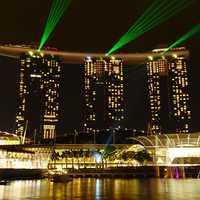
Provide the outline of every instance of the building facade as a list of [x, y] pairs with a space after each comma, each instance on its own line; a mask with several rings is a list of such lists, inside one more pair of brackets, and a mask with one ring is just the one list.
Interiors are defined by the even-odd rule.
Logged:
[[101, 58], [91, 58], [89, 57], [85, 59], [84, 66], [84, 90], [85, 95], [84, 116], [84, 125], [83, 129], [87, 132], [94, 132], [100, 129], [103, 129], [120, 127], [124, 118], [124, 108], [123, 103], [124, 99], [123, 71], [122, 66], [123, 68], [122, 60], [117, 58], [107, 58], [109, 57]]
[[49, 55], [44, 55], [37, 53], [30, 52], [27, 54], [21, 55], [19, 63], [18, 74], [18, 96], [16, 118], [16, 134], [21, 136], [25, 134], [30, 138], [36, 142], [40, 142], [44, 140], [51, 140], [55, 139], [57, 126], [59, 119], [59, 96], [61, 69], [61, 64], [58, 57], [53, 56]]
[[[187, 59], [182, 56], [177, 56], [175, 53], [170, 56], [164, 56], [157, 58], [150, 57], [147, 63], [148, 90], [149, 92], [149, 107], [150, 113], [149, 117], [150, 131], [153, 134], [157, 134], [171, 132], [184, 133], [188, 133], [191, 129], [191, 107], [189, 93], [189, 88]], [[165, 49], [161, 50], [155, 50], [156, 52], [159, 51], [162, 53]]]

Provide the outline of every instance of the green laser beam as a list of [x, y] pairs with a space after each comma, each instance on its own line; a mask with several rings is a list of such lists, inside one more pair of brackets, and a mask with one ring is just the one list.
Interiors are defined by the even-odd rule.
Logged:
[[47, 21], [47, 26], [52, 19], [54, 11], [55, 13], [55, 8], [57, 8], [57, 5], [58, 1], [53, 1], [49, 15]]
[[57, 8], [54, 13], [54, 17], [49, 23], [49, 27], [47, 31], [47, 35], [50, 35], [51, 33], [54, 29], [59, 20], [59, 16], [62, 16], [62, 9], [61, 11], [62, 7], [62, 2], [59, 3], [61, 4], [57, 4]]
[[55, 13], [58, 7], [58, 5], [59, 1], [55, 0], [54, 0], [52, 4], [51, 8], [47, 21], [45, 29], [45, 32], [47, 32], [47, 29], [48, 31], [50, 24], [51, 26], [52, 21], [52, 19], [53, 21], [55, 17]]
[[71, 2], [71, 0], [54, 0], [52, 3], [52, 4], [47, 21], [45, 27], [38, 50], [41, 50], [44, 45], [48, 39], [49, 37], [52, 33], [60, 20], [69, 6]]
[[52, 8], [52, 13], [50, 13], [50, 16], [48, 20], [47, 21], [48, 26], [49, 26], [54, 22], [56, 17], [54, 17], [58, 14], [56, 13], [60, 11], [59, 7], [59, 3], [61, 3], [61, 0], [60, 2], [58, 1], [54, 1], [54, 4], [52, 5], [53, 9]]
[[[148, 29], [144, 31], [144, 30], [140, 32], [134, 33], [138, 36], [136, 37], [135, 38], [132, 34], [132, 39], [126, 39], [125, 42], [118, 43], [118, 46], [116, 44], [115, 48], [112, 49], [112, 51], [114, 51], [118, 49], [118, 47], [124, 46], [122, 45], [126, 44], [139, 36], [145, 32], [155, 26], [153, 25], [151, 26], [149, 27], [151, 28], [145, 28]], [[157, 20], [156, 24], [162, 23], [160, 22], [164, 20], [162, 19], [161, 21]], [[169, 16], [168, 15], [168, 19], [170, 16], [172, 15]], [[175, 8], [176, 7], [172, 8], [175, 9]], [[172, 14], [173, 17], [173, 12]]]
[[137, 32], [137, 28], [143, 24], [145, 24], [149, 21], [149, 17], [148, 13], [153, 14], [154, 12], [152, 11], [155, 11], [160, 8], [161, 5], [162, 7], [164, 2], [165, 4], [165, 1], [162, 1], [158, 0], [153, 2], [152, 6], [149, 7], [139, 19], [139, 20], [136, 21], [127, 32], [128, 33], [125, 33], [122, 37], [117, 43], [115, 46], [117, 46], [119, 44], [123, 43], [124, 39], [126, 42], [127, 37], [134, 31]]
[[157, 0], [157, 1], [153, 3], [147, 11], [148, 11], [149, 15], [145, 15], [146, 11], [145, 12], [139, 19], [131, 27], [120, 39], [111, 49], [106, 55], [109, 55], [126, 44], [140, 36], [149, 30], [150, 30], [161, 23], [167, 20], [185, 8], [194, 1], [183, 0], [181, 1], [177, 0], [171, 1], [169, 2], [164, 0], [164, 1]]
[[[149, 21], [145, 22], [139, 27], [134, 30], [134, 32], [130, 33], [129, 34], [126, 38], [126, 39], [121, 40], [120, 39], [119, 44], [123, 45], [126, 44], [134, 39], [144, 33], [144, 30], [148, 30], [160, 23], [160, 21], [166, 17], [168, 16], [166, 15], [170, 13], [165, 13], [158, 16], [158, 13], [157, 15], [153, 15]], [[171, 5], [169, 5], [164, 8], [167, 9], [169, 8], [167, 7]], [[163, 13], [162, 11], [161, 13]]]
[[47, 40], [50, 35], [53, 31], [60, 18], [58, 17], [63, 15], [63, 13], [61, 9], [63, 9], [66, 7], [63, 7], [64, 3], [66, 3], [66, 1], [62, 1], [56, 0], [56, 2], [54, 1], [55, 2], [54, 5], [55, 6], [53, 10], [53, 13], [52, 13], [49, 21], [47, 21], [47, 27], [44, 32], [41, 42], [39, 49], [40, 50], [43, 46]]
[[122, 37], [117, 43], [115, 46], [119, 46], [117, 45], [123, 43], [124, 40], [125, 42], [127, 38], [129, 34], [131, 34], [134, 30], [136, 33], [137, 28], [140, 27], [140, 26], [148, 21], [148, 15], [149, 17], [148, 13], [151, 12], [152, 14], [152, 11], [150, 10], [157, 8], [154, 6], [158, 6], [159, 8], [159, 5], [156, 5], [161, 1], [159, 0], [155, 1], [154, 2], [145, 12], [130, 28], [129, 29]]
[[52, 7], [50, 14], [48, 18], [44, 34], [45, 37], [43, 39], [43, 43], [45, 39], [46, 41], [46, 35], [47, 37], [50, 33], [51, 29], [53, 26], [53, 21], [54, 23], [56, 16], [55, 18], [55, 13], [57, 13], [58, 8], [59, 4], [58, 4], [59, 2], [58, 1], [54, 1]]
[[[162, 17], [164, 21], [166, 19], [167, 21], [169, 15], [167, 15], [174, 12], [176, 12], [176, 9], [179, 9], [180, 6], [181, 6], [181, 4], [180, 5], [177, 4], [176, 5], [174, 5], [175, 2], [168, 3], [166, 6], [165, 5], [163, 5], [165, 7], [160, 12], [157, 12], [158, 10], [160, 10], [160, 7], [159, 7], [153, 11], [151, 16], [149, 16], [150, 19], [148, 21], [144, 22], [143, 27], [148, 27], [150, 23], [153, 23], [154, 22], [155, 25], [160, 24], [160, 20], [157, 19], [161, 19], [162, 20], [161, 18]], [[131, 33], [129, 33], [129, 36], [127, 38], [127, 40], [130, 39], [129, 41], [131, 41], [132, 40], [131, 37], [133, 37], [134, 34], [137, 34], [138, 32], [140, 32], [141, 29], [141, 27], [138, 28], [135, 28], [134, 32]], [[183, 6], [186, 4], [183, 2], [182, 3], [184, 3]], [[170, 8], [172, 7], [172, 9], [169, 9]], [[167, 10], [168, 12], [166, 12]], [[164, 16], [166, 16], [166, 18]], [[153, 25], [152, 27], [154, 27]], [[169, 12], [168, 9], [169, 9]], [[138, 30], [138, 29], [140, 29]], [[182, 8], [182, 7], [181, 7]], [[142, 25], [141, 26], [142, 26]]]
[[[137, 32], [137, 29], [141, 27], [142, 25], [146, 25], [148, 22], [149, 20], [150, 22], [150, 17], [156, 13], [161, 7], [165, 2], [166, 4], [165, 0], [163, 1], [161, 0], [161, 4], [160, 1], [160, 0], [159, 1], [155, 1], [153, 2], [157, 4], [153, 4], [150, 8], [151, 9], [147, 9], [147, 12], [146, 12], [139, 18], [140, 19], [135, 22], [137, 23], [134, 23], [131, 27], [122, 37], [119, 41], [120, 42], [127, 38], [132, 32]], [[153, 11], [149, 10], [152, 9], [153, 9]], [[151, 13], [148, 12], [152, 11], [151, 12]]]
[[139, 29], [139, 32], [134, 35], [134, 34], [126, 40], [128, 40], [128, 42], [129, 42], [136, 38], [142, 34], [156, 26], [164, 21], [165, 21], [181, 10], [185, 7], [186, 4], [184, 4], [184, 7], [180, 7], [176, 6], [175, 8], [175, 6], [170, 10], [171, 11], [167, 13], [163, 13], [163, 14], [159, 16], [159, 19], [156, 15], [156, 20], [157, 18], [156, 22], [155, 20], [146, 25], [145, 28], [143, 25], [142, 29]]
[[137, 28], [137, 27], [141, 25], [144, 21], [146, 21], [149, 15], [150, 14], [152, 13], [152, 9], [154, 9], [154, 7], [157, 8], [161, 5], [163, 4], [161, 4], [159, 6], [160, 1], [161, 1], [161, 3], [165, 2], [165, 1], [159, 0], [155, 1], [154, 2], [144, 13], [130, 28], [127, 32], [127, 34], [126, 32], [122, 38], [126, 36], [129, 32], [133, 32], [131, 31]]
[[178, 46], [178, 45], [182, 43], [191, 37], [199, 32], [200, 32], [200, 24], [198, 24], [195, 26], [188, 32], [182, 36], [168, 47], [164, 52], [165, 53], [173, 48]]

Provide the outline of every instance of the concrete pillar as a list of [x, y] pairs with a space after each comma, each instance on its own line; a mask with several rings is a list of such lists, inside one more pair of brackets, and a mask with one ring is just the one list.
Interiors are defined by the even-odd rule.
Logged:
[[159, 178], [160, 178], [160, 167], [159, 166], [155, 166], [156, 177]]
[[173, 167], [168, 167], [167, 170], [168, 178], [173, 178], [174, 177], [173, 174]]
[[186, 167], [182, 166], [182, 171], [181, 169], [182, 173], [182, 178], [186, 179], [184, 178], [186, 178], [185, 172], [185, 168]]

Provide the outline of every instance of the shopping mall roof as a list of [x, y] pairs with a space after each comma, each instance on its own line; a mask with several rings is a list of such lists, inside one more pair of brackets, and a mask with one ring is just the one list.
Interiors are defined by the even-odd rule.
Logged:
[[154, 135], [144, 136], [132, 137], [131, 139], [146, 147], [167, 147], [171, 148], [176, 147], [200, 147], [200, 132], [196, 132], [198, 133], [183, 133], [179, 134], [179, 133], [166, 134]]
[[6, 132], [0, 131], [0, 145], [15, 144], [20, 144], [20, 140], [19, 136], [18, 136], [15, 134]]

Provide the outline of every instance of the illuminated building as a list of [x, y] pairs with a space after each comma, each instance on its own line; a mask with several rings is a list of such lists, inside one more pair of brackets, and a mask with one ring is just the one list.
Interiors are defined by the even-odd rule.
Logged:
[[16, 145], [20, 144], [20, 137], [14, 134], [8, 133], [9, 132], [4, 132], [0, 131], [0, 146], [3, 145]]
[[189, 95], [187, 61], [186, 57], [174, 55], [169, 56], [156, 58], [151, 57], [147, 63], [147, 71], [148, 83], [149, 97], [150, 119], [150, 130], [152, 134], [156, 134], [169, 132], [186, 133], [190, 131], [191, 125], [191, 116]]
[[123, 79], [122, 60], [115, 58], [91, 58], [89, 57], [85, 59], [84, 68], [84, 73], [85, 95], [84, 120], [84, 130], [88, 132], [92, 132], [100, 129], [111, 128], [115, 128], [120, 126], [124, 118], [123, 98], [124, 92]]
[[59, 110], [59, 98], [60, 76], [61, 65], [58, 57], [54, 57], [50, 55], [43, 55], [38, 53], [36, 54], [30, 52], [27, 54], [21, 55], [20, 60], [19, 67], [18, 88], [19, 86], [16, 118], [16, 134], [21, 136], [25, 134], [36, 141], [42, 141], [48, 139], [54, 139], [56, 135], [56, 127], [58, 122]]

